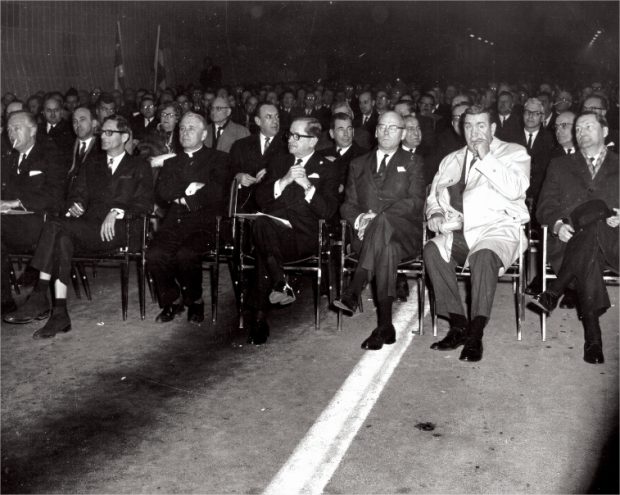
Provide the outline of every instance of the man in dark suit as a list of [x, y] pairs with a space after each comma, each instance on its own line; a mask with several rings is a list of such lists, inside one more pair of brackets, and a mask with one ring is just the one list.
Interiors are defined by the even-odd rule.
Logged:
[[304, 101], [304, 105], [301, 109], [299, 107], [295, 109], [292, 115], [293, 120], [297, 118], [303, 117], [310, 118], [316, 118], [320, 122], [324, 117], [324, 113], [321, 106], [317, 107], [315, 106], [317, 99], [317, 97], [314, 92], [308, 92], [305, 96]]
[[231, 116], [232, 110], [226, 98], [219, 96], [214, 99], [210, 109], [210, 115], [212, 124], [208, 125], [206, 137], [204, 142], [206, 147], [229, 153], [234, 142], [250, 135], [250, 131], [245, 126], [236, 123], [231, 120]]
[[572, 154], [576, 152], [577, 148], [574, 137], [574, 128], [575, 114], [570, 111], [565, 111], [557, 115], [555, 123], [555, 137], [557, 143], [551, 153], [551, 161], [552, 159]]
[[373, 278], [376, 285], [378, 326], [362, 344], [363, 349], [376, 350], [387, 344], [395, 343], [395, 330], [392, 323], [392, 307], [396, 292], [397, 265], [404, 258], [420, 254], [422, 246], [422, 225], [425, 194], [423, 169], [418, 156], [401, 149], [400, 144], [406, 133], [403, 119], [397, 112], [387, 111], [380, 116], [376, 130], [378, 145], [376, 150], [355, 159], [351, 162], [345, 196], [345, 202], [340, 209], [341, 215], [354, 227], [356, 235], [352, 240], [352, 249], [359, 253], [359, 262], [350, 284], [335, 305], [349, 313], [355, 312], [360, 294], [366, 281]]
[[536, 98], [530, 98], [524, 103], [523, 122], [523, 128], [516, 143], [525, 146], [531, 158], [530, 182], [530, 186], [527, 193], [527, 199], [533, 205], [531, 211], [535, 211], [537, 199], [550, 161], [552, 151], [555, 145], [553, 135], [541, 125], [544, 117], [544, 108], [541, 102]]
[[512, 93], [508, 91], [503, 91], [498, 95], [497, 106], [498, 116], [494, 119], [497, 125], [496, 136], [499, 139], [506, 142], [520, 142], [520, 137], [523, 127], [521, 116], [514, 110], [514, 103]]
[[354, 128], [363, 127], [369, 132], [371, 136], [375, 136], [375, 129], [378, 118], [378, 114], [374, 107], [376, 102], [371, 91], [366, 91], [359, 95], [359, 114], [356, 115], [354, 122]]
[[257, 211], [257, 206], [254, 197], [254, 189], [263, 179], [267, 171], [267, 163], [278, 154], [284, 154], [288, 153], [280, 127], [278, 110], [272, 103], [263, 102], [258, 105], [254, 120], [259, 129], [259, 132], [236, 141], [233, 145], [230, 152], [232, 169], [232, 173], [240, 185], [237, 201], [237, 211], [249, 213]]
[[61, 159], [65, 160], [69, 157], [74, 141], [75, 137], [70, 123], [62, 118], [62, 105], [56, 97], [52, 96], [48, 96], [44, 101], [43, 110], [43, 114], [46, 122], [40, 126], [39, 133], [40, 138], [43, 138], [53, 142], [56, 146], [61, 155]]
[[292, 122], [292, 113], [295, 106], [295, 99], [293, 91], [289, 89], [287, 89], [282, 93], [280, 106], [279, 111], [280, 125], [282, 129], [289, 129]]
[[128, 214], [150, 213], [153, 203], [153, 184], [150, 166], [138, 157], [129, 156], [123, 147], [131, 135], [127, 120], [120, 116], [111, 116], [103, 123], [101, 142], [104, 153], [95, 160], [89, 161], [81, 169], [68, 198], [68, 207], [63, 218], [46, 222], [31, 263], [34, 268], [40, 270], [39, 283], [26, 302], [19, 310], [4, 317], [4, 321], [11, 323], [27, 323], [35, 319], [43, 319], [49, 314], [50, 306], [49, 288], [53, 276], [55, 298], [50, 318], [44, 326], [34, 332], [33, 339], [52, 338], [58, 333], [70, 331], [71, 323], [67, 310], [67, 286], [71, 279], [71, 260], [75, 250], [85, 253], [107, 251], [123, 246], [126, 238], [125, 222], [117, 221]]
[[[34, 251], [47, 215], [56, 214], [61, 209], [65, 187], [65, 171], [63, 165], [58, 160], [55, 145], [49, 146], [37, 139], [37, 124], [32, 114], [24, 111], [19, 111], [11, 114], [8, 121], [8, 139], [14, 150], [2, 162], [2, 179], [1, 202], [2, 220], [1, 224], [2, 300], [2, 314], [16, 309], [11, 293], [9, 278], [10, 270], [8, 256], [11, 252], [22, 253]], [[19, 215], [14, 214], [24, 210], [32, 213]]]
[[202, 116], [193, 112], [187, 112], [182, 118], [179, 127], [183, 152], [165, 161], [156, 186], [156, 196], [170, 207], [147, 252], [147, 264], [157, 286], [161, 311], [156, 320], [162, 322], [170, 321], [188, 307], [187, 319], [194, 324], [204, 321], [204, 303], [202, 299], [202, 276], [201, 259], [203, 254], [214, 247], [216, 228], [216, 216], [226, 212], [228, 188], [232, 179], [228, 154], [208, 148], [203, 143], [207, 130], [207, 124]]
[[[602, 275], [604, 269], [611, 269], [618, 273], [618, 251], [619, 199], [618, 195], [619, 181], [618, 155], [605, 147], [604, 142], [608, 132], [607, 122], [604, 117], [593, 112], [584, 112], [576, 119], [575, 130], [580, 152], [553, 160], [543, 185], [536, 213], [539, 223], [549, 225], [551, 235], [548, 242], [549, 261], [557, 276], [556, 280], [551, 281], [546, 291], [535, 296], [535, 301], [545, 312], [551, 312], [566, 289], [572, 286], [576, 289], [584, 328], [584, 361], [595, 364], [604, 362], [599, 316], [610, 307], [610, 302]], [[571, 214], [575, 208], [594, 199], [601, 199], [616, 213], [604, 219], [593, 222], [579, 230], [575, 226]]]
[[90, 158], [101, 153], [100, 138], [94, 135], [96, 127], [96, 120], [88, 107], [77, 107], [73, 113], [72, 120], [73, 128], [77, 138], [74, 143], [71, 162], [68, 174], [68, 189], [77, 176], [82, 165]]
[[[607, 99], [601, 94], [590, 95], [583, 103], [582, 111], [592, 111], [606, 118], [609, 123], [608, 112], [608, 107], [609, 105]], [[620, 144], [620, 140], [617, 126], [616, 129], [610, 125], [608, 133], [605, 139], [605, 146], [616, 153], [618, 153], [618, 148]], [[617, 123], [617, 115], [614, 116]]]
[[146, 135], [156, 130], [157, 126], [156, 109], [154, 99], [150, 96], [145, 96], [140, 100], [139, 113], [131, 122], [131, 128], [133, 132], [133, 139], [136, 141], [142, 141]]
[[289, 305], [296, 299], [293, 290], [287, 283], [282, 266], [285, 262], [305, 257], [317, 252], [318, 246], [318, 219], [331, 219], [338, 207], [338, 170], [314, 150], [322, 130], [319, 121], [313, 118], [297, 118], [291, 125], [288, 146], [290, 154], [277, 156], [269, 164], [265, 178], [256, 188], [256, 200], [261, 211], [281, 220], [263, 216], [253, 221], [253, 240], [256, 251], [257, 267], [256, 275], [257, 293], [255, 300], [255, 314], [251, 321], [248, 342], [257, 345], [265, 343], [269, 335], [269, 327], [266, 320], [269, 304]]

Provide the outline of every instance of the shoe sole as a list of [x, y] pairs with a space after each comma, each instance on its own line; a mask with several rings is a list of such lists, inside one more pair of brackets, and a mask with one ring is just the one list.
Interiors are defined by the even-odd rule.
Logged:
[[339, 300], [335, 300], [333, 303], [334, 306], [339, 309], [351, 315], [355, 313], [357, 311], [347, 306]]
[[15, 320], [10, 318], [10, 316], [3, 318], [4, 322], [12, 324], [25, 324], [30, 323], [34, 321], [38, 321], [43, 320], [49, 318], [51, 312], [49, 310], [34, 317], [32, 317], [27, 319], [25, 318]]
[[72, 325], [68, 325], [68, 326], [62, 329], [61, 329], [53, 334], [48, 335], [44, 334], [37, 333], [37, 331], [36, 330], [33, 334], [33, 339], [39, 340], [41, 339], [52, 338], [59, 333], [66, 333], [70, 331], [72, 327], [70, 326]]
[[284, 294], [280, 293], [275, 293], [270, 294], [269, 299], [270, 303], [276, 305], [274, 304], [286, 305], [290, 304], [296, 300], [297, 299], [293, 296], [288, 296]]
[[543, 311], [548, 314], [552, 314], [550, 313], [556, 308], [550, 309], [542, 304], [541, 302], [536, 299], [532, 299], [530, 303], [537, 307]]

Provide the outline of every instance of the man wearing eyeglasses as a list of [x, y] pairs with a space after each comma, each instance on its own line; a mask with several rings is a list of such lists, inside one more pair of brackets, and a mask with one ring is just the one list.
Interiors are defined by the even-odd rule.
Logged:
[[227, 98], [219, 96], [214, 99], [210, 109], [210, 115], [212, 124], [208, 126], [206, 138], [204, 142], [207, 147], [227, 153], [229, 153], [234, 142], [250, 135], [249, 130], [243, 125], [233, 122], [230, 117], [232, 110]]
[[545, 114], [544, 106], [541, 101], [536, 98], [530, 98], [524, 103], [523, 122], [523, 128], [518, 137], [516, 143], [524, 146], [531, 158], [530, 186], [527, 195], [528, 200], [532, 205], [532, 211], [535, 209], [538, 196], [549, 163], [551, 158], [551, 153], [555, 145], [554, 141], [554, 137], [551, 132], [544, 128], [542, 124]]
[[166, 214], [147, 252], [147, 264], [156, 284], [161, 311], [155, 320], [159, 322], [168, 322], [188, 308], [187, 319], [190, 323], [200, 324], [204, 319], [204, 303], [202, 297], [202, 274], [201, 261], [203, 253], [214, 247], [216, 228], [216, 216], [225, 214], [227, 204], [227, 194], [232, 179], [228, 154], [208, 148], [203, 144], [208, 126], [202, 115], [188, 111], [182, 118], [179, 125], [180, 140], [183, 152], [165, 161], [156, 184], [156, 194], [160, 204], [168, 208]]
[[129, 124], [123, 116], [113, 116], [106, 119], [102, 126], [101, 145], [104, 152], [94, 160], [88, 161], [80, 170], [68, 197], [66, 209], [62, 218], [49, 220], [44, 225], [31, 265], [40, 271], [39, 281], [35, 290], [20, 309], [3, 317], [7, 323], [21, 324], [46, 318], [50, 313], [49, 289], [53, 281], [55, 298], [50, 317], [45, 325], [34, 332], [33, 339], [53, 338], [58, 333], [71, 330], [71, 322], [67, 310], [67, 287], [71, 279], [71, 261], [74, 251], [81, 253], [93, 253], [109, 251], [124, 246], [126, 237], [125, 222], [119, 221], [127, 214], [145, 214], [153, 210], [153, 183], [150, 166], [142, 159], [128, 155], [124, 147], [130, 135]]
[[156, 130], [157, 126], [156, 111], [154, 100], [151, 96], [145, 96], [140, 100], [139, 113], [134, 119], [131, 126], [133, 133], [133, 139], [136, 141], [142, 141], [146, 135]]
[[277, 220], [264, 216], [253, 221], [253, 239], [257, 260], [256, 281], [255, 313], [250, 323], [248, 342], [257, 345], [265, 343], [269, 336], [269, 326], [267, 322], [267, 314], [270, 305], [287, 305], [295, 301], [294, 291], [287, 281], [282, 267], [283, 263], [315, 254], [318, 248], [318, 220], [332, 218], [338, 207], [338, 170], [314, 150], [322, 131], [318, 119], [301, 117], [293, 120], [288, 137], [288, 149], [290, 154], [276, 156], [268, 165], [267, 174], [256, 190], [256, 201], [261, 211], [281, 220]]
[[514, 99], [512, 93], [508, 91], [503, 91], [498, 95], [497, 104], [497, 116], [495, 120], [497, 125], [496, 129], [496, 137], [506, 142], [518, 142], [520, 134], [523, 128], [522, 116], [517, 112], [514, 111]]
[[[491, 117], [491, 110], [475, 105], [465, 111], [463, 127], [466, 143], [465, 147], [448, 155], [442, 160], [427, 199], [426, 214], [429, 229], [437, 234], [424, 247], [424, 261], [435, 295], [438, 314], [449, 319], [450, 328], [445, 338], [432, 344], [431, 348], [442, 351], [455, 349], [463, 345], [460, 360], [479, 361], [483, 354], [482, 337], [491, 313], [498, 276], [518, 258], [520, 229], [530, 218], [525, 202], [530, 174], [530, 158], [523, 146], [512, 143], [506, 143], [494, 137], [496, 126]], [[471, 322], [465, 315], [454, 268], [468, 265], [471, 269]]]
[[404, 119], [395, 111], [387, 111], [379, 117], [376, 133], [378, 148], [353, 160], [350, 164], [344, 203], [340, 209], [340, 215], [354, 228], [355, 234], [351, 240], [353, 252], [359, 253], [359, 261], [351, 281], [339, 300], [335, 301], [335, 306], [352, 315], [357, 309], [359, 297], [366, 282], [373, 280], [376, 286], [377, 326], [368, 338], [362, 342], [361, 347], [367, 350], [377, 350], [396, 341], [396, 333], [392, 321], [392, 306], [397, 294], [397, 266], [402, 259], [420, 254], [422, 245], [422, 225], [425, 190], [423, 170], [420, 157], [402, 149], [401, 143], [406, 133]]
[[557, 115], [554, 127], [555, 127], [555, 135], [557, 144], [552, 151], [551, 155], [551, 159], [572, 154], [576, 152], [577, 148], [574, 137], [574, 128], [575, 114], [570, 111], [565, 111]]
[[[548, 259], [558, 278], [550, 282], [546, 291], [536, 295], [533, 301], [547, 313], [554, 310], [560, 298], [567, 288], [572, 287], [576, 290], [584, 331], [584, 361], [593, 364], [604, 363], [599, 317], [610, 307], [610, 302], [602, 275], [604, 269], [611, 269], [618, 274], [618, 227], [620, 223], [618, 190], [619, 156], [605, 146], [604, 142], [608, 129], [605, 116], [587, 110], [576, 118], [575, 131], [579, 152], [555, 159], [550, 165], [541, 192], [536, 215], [540, 223], [549, 225]], [[579, 227], [573, 213], [577, 207], [595, 199], [603, 200], [610, 214]]]

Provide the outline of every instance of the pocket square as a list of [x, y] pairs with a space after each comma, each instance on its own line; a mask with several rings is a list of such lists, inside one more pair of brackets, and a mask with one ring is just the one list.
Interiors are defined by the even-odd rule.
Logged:
[[307, 176], [308, 179], [315, 178], [320, 178], [319, 174], [315, 173], [310, 174], [312, 175]]
[[40, 170], [32, 170], [28, 172], [30, 177], [42, 174], [43, 172]]
[[397, 171], [400, 172], [406, 172], [406, 168], [402, 166], [397, 166]]

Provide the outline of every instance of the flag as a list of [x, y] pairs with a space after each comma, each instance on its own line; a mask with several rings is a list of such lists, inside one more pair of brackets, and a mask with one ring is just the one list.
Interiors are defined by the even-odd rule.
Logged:
[[158, 24], [156, 48], [154, 64], [155, 76], [154, 85], [154, 89], [156, 92], [158, 88], [165, 89], [167, 85], [166, 78], [166, 71], [164, 61], [164, 52], [163, 45], [160, 40], [160, 27]]
[[114, 76], [114, 90], [124, 90], [125, 86], [124, 78], [125, 74], [124, 69], [122, 53], [121, 41], [120, 22], [117, 22], [117, 30], [115, 44]]

